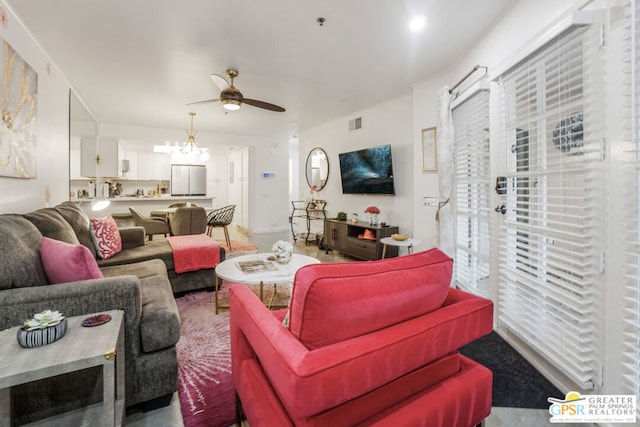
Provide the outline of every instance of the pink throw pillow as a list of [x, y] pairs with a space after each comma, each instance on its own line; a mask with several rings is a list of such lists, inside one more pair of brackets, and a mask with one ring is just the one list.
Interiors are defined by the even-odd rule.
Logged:
[[107, 259], [122, 251], [122, 243], [120, 234], [116, 223], [110, 214], [102, 218], [91, 218], [91, 234], [95, 244], [99, 258], [103, 259]]
[[88, 248], [80, 244], [75, 245], [53, 239], [44, 236], [41, 241], [40, 250], [41, 260], [46, 274], [51, 284], [55, 284], [104, 277], [97, 264], [94, 256]]

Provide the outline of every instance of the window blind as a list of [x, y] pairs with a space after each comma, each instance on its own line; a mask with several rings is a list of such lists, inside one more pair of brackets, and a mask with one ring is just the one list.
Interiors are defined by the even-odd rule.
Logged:
[[578, 27], [565, 32], [535, 52], [499, 78], [500, 116], [502, 138], [505, 143], [507, 194], [502, 197], [507, 209], [500, 231], [498, 277], [498, 314], [500, 322], [527, 342], [546, 359], [564, 372], [584, 389], [590, 389], [599, 377], [599, 355], [597, 309], [601, 276], [599, 269], [601, 253], [597, 242], [603, 232], [597, 220], [603, 197], [601, 164], [603, 149], [601, 60], [596, 28]]
[[474, 294], [489, 298], [490, 248], [490, 194], [489, 111], [489, 93], [486, 89], [477, 92], [454, 109], [452, 113], [455, 139], [454, 143], [455, 193], [456, 206], [455, 263], [455, 279], [458, 287]]
[[631, 154], [632, 163], [624, 166], [629, 170], [626, 174], [624, 189], [626, 204], [625, 209], [627, 213], [624, 228], [626, 232], [624, 269], [626, 279], [623, 285], [624, 289], [624, 312], [623, 316], [624, 328], [624, 340], [622, 348], [624, 384], [627, 391], [634, 394], [640, 398], [640, 153], [640, 1], [633, 0], [628, 12], [631, 16], [633, 31], [629, 30], [631, 37], [629, 44], [625, 46], [625, 57], [631, 60], [630, 67], [632, 74], [626, 93], [632, 94], [632, 145], [635, 151]]

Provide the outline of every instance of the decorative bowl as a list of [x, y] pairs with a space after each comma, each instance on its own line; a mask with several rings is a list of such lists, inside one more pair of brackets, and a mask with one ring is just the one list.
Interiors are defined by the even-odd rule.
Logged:
[[409, 239], [409, 235], [405, 234], [401, 234], [395, 233], [390, 236], [395, 240], [399, 241], [403, 241]]
[[18, 329], [17, 335], [17, 339], [20, 346], [26, 348], [31, 348], [40, 347], [51, 343], [61, 338], [65, 335], [67, 328], [67, 320], [65, 317], [61, 322], [53, 326], [46, 327], [41, 329], [36, 329], [28, 331], [21, 328]]

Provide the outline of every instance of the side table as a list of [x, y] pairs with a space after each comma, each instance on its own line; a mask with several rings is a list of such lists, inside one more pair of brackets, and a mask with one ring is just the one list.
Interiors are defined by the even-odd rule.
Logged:
[[388, 245], [400, 247], [407, 247], [408, 253], [410, 255], [413, 251], [413, 245], [418, 245], [422, 242], [416, 239], [410, 238], [400, 241], [401, 240], [396, 240], [391, 237], [385, 237], [379, 240], [384, 245], [383, 248], [382, 255], [381, 259], [384, 259], [386, 251]]
[[311, 221], [316, 220], [326, 220], [326, 200], [315, 200], [310, 202], [304, 201], [292, 201], [293, 210], [289, 218], [290, 225], [294, 242], [297, 241], [298, 236], [294, 230], [294, 219], [299, 218], [304, 219], [306, 222], [305, 244], [308, 245], [310, 241], [318, 239], [315, 235], [311, 233]]
[[[0, 374], [0, 426], [11, 426], [11, 387], [34, 381], [96, 366], [101, 366], [103, 370], [103, 399], [101, 407], [97, 408], [93, 405], [84, 409], [82, 414], [78, 414], [83, 420], [92, 419], [96, 420], [96, 425], [111, 426], [121, 426], [124, 420], [125, 392], [125, 373], [124, 330], [123, 326], [124, 312], [119, 309], [105, 312], [111, 315], [111, 320], [104, 324], [92, 327], [84, 327], [80, 324], [84, 319], [99, 313], [77, 316], [68, 318], [68, 325], [66, 333], [62, 338], [50, 344], [36, 348], [21, 348], [16, 339], [18, 326], [0, 332], [0, 358], [4, 362]], [[52, 419], [65, 417], [65, 421], [60, 423], [70, 425], [64, 413]]]

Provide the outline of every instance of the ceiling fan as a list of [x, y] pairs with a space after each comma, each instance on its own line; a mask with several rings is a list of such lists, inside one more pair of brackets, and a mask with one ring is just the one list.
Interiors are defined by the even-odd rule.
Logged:
[[243, 103], [246, 104], [276, 112], [282, 112], [286, 111], [283, 107], [263, 101], [253, 99], [245, 98], [239, 90], [234, 85], [234, 80], [239, 74], [237, 70], [233, 69], [226, 69], [226, 76], [230, 79], [230, 83], [222, 76], [215, 74], [211, 74], [211, 78], [214, 83], [221, 91], [218, 99], [213, 99], [195, 102], [187, 104], [188, 105], [207, 103], [219, 101], [221, 102], [224, 109], [230, 111], [234, 111], [239, 109]]

